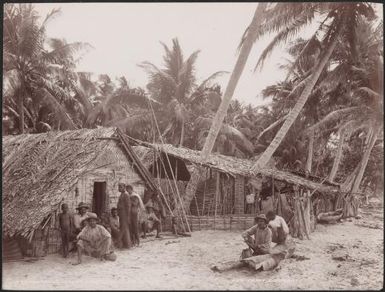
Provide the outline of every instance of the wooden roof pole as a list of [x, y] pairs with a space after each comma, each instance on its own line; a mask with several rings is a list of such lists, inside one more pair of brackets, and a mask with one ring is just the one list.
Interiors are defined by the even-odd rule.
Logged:
[[119, 137], [123, 147], [133, 162], [135, 167], [144, 180], [147, 182], [150, 187], [152, 191], [160, 193], [163, 197], [170, 212], [173, 216], [173, 213], [170, 207], [167, 202], [167, 200], [161, 189], [157, 187], [157, 185], [153, 182], [152, 177], [150, 173], [142, 164], [137, 156], [134, 152], [131, 147], [126, 140], [126, 139], [123, 134], [119, 128], [117, 128], [117, 133]]

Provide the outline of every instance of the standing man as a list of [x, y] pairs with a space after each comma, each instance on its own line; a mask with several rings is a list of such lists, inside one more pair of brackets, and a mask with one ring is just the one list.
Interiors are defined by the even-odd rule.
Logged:
[[139, 246], [140, 241], [139, 236], [139, 213], [145, 210], [144, 204], [143, 204], [142, 200], [138, 194], [133, 191], [133, 187], [131, 185], [127, 185], [126, 187], [126, 191], [128, 192], [130, 198], [131, 204], [130, 221], [131, 225], [130, 227], [131, 237], [133, 245]]
[[77, 211], [78, 209], [78, 213], [74, 215], [73, 220], [74, 227], [75, 229], [74, 231], [75, 235], [79, 234], [82, 229], [84, 226], [84, 220], [88, 218], [88, 213], [89, 208], [88, 205], [82, 202], [81, 201], [76, 209]]
[[254, 214], [255, 212], [255, 194], [251, 192], [247, 195], [246, 196], [246, 214]]
[[130, 248], [132, 245], [130, 233], [130, 226], [131, 222], [130, 218], [131, 212], [131, 203], [129, 195], [126, 191], [126, 188], [124, 183], [119, 183], [118, 185], [118, 189], [120, 193], [121, 193], [119, 197], [117, 206], [120, 226], [120, 230], [122, 238], [122, 247], [126, 249]]
[[73, 220], [72, 216], [68, 212], [68, 205], [63, 203], [61, 207], [62, 211], [63, 212], [59, 214], [59, 225], [61, 234], [62, 244], [63, 257], [65, 258], [68, 256], [70, 239], [73, 227]]
[[274, 242], [278, 244], [281, 244], [285, 242], [287, 237], [289, 233], [289, 229], [284, 219], [285, 218], [279, 217], [281, 216], [276, 215], [274, 211], [270, 211], [268, 212], [267, 212], [266, 216], [269, 222], [268, 221], [268, 225], [272, 230], [272, 242]]
[[253, 251], [253, 255], [261, 255], [270, 253], [270, 248], [272, 240], [272, 231], [268, 228], [267, 224], [268, 222], [266, 217], [263, 213], [255, 217], [255, 221], [256, 225], [253, 226], [247, 230], [242, 233], [242, 237], [243, 237], [245, 241]]
[[109, 226], [111, 230], [111, 234], [113, 241], [114, 245], [118, 248], [120, 248], [122, 244], [122, 238], [120, 230], [120, 225], [118, 213], [117, 208], [116, 209], [115, 207], [111, 209], [111, 215], [109, 218]]

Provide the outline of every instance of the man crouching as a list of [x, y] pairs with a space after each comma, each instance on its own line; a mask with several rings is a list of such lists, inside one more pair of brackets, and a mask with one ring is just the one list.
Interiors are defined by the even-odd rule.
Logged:
[[[253, 226], [247, 230], [242, 233], [242, 237], [243, 237], [245, 241], [252, 250], [252, 254], [249, 254], [245, 251], [242, 252], [242, 258], [259, 255], [268, 254], [270, 253], [270, 248], [272, 240], [272, 231], [268, 228], [267, 223], [267, 219], [264, 214], [260, 214], [255, 217], [255, 221], [256, 225]], [[254, 238], [252, 237], [254, 234]]]
[[111, 243], [111, 236], [109, 232], [101, 225], [97, 224], [98, 218], [95, 213], [89, 213], [85, 223], [87, 224], [77, 236], [78, 262], [73, 264], [76, 265], [81, 264], [82, 260], [82, 256], [83, 252], [87, 255], [97, 258], [103, 261], [106, 260], [115, 261], [117, 256], [113, 253]]

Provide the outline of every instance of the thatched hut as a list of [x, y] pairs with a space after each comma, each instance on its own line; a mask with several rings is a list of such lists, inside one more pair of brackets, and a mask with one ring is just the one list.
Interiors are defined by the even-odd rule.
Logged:
[[124, 146], [114, 128], [98, 128], [36, 134], [28, 134], [3, 137], [3, 221], [2, 225], [3, 235], [7, 238], [20, 238], [23, 243], [24, 253], [31, 255], [41, 255], [56, 252], [60, 246], [59, 232], [57, 228], [56, 217], [62, 203], [67, 203], [73, 213], [79, 201], [87, 203], [99, 216], [117, 204], [119, 194], [117, 186], [120, 181], [131, 184], [137, 193], [143, 194], [145, 187], [151, 185], [149, 179], [143, 174], [144, 166], [132, 157], [131, 149]]
[[[273, 208], [290, 220], [299, 220], [300, 214], [295, 215], [296, 196], [301, 202], [306, 213], [313, 213], [313, 205], [307, 195], [312, 194], [314, 199], [319, 194], [334, 196], [340, 192], [339, 184], [328, 182], [320, 178], [305, 174], [279, 170], [272, 165], [261, 170], [257, 176], [251, 171], [254, 161], [212, 153], [207, 161], [203, 161], [199, 151], [174, 146], [167, 144], [150, 144], [130, 138], [134, 150], [149, 170], [153, 170], [161, 161], [173, 166], [174, 177], [179, 172], [184, 173], [186, 169], [190, 169], [195, 166], [199, 166], [205, 178], [200, 183], [195, 197], [191, 203], [189, 211], [192, 229], [216, 228], [221, 229], [243, 229], [252, 224], [255, 213], [264, 211], [255, 207], [251, 213], [246, 211], [246, 195], [251, 192], [257, 192], [264, 188], [270, 188], [269, 193], [273, 195]], [[188, 179], [181, 176], [176, 179], [179, 191], [183, 198]], [[172, 180], [172, 175], [163, 173], [162, 178]], [[153, 173], [155, 178], [160, 174]], [[310, 214], [313, 219], [315, 214]]]

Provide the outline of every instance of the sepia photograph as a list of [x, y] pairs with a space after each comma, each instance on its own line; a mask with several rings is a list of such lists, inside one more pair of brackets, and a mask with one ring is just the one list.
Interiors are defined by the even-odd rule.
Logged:
[[93, 2], [4, 3], [2, 26], [2, 289], [11, 290], [370, 290], [382, 290], [384, 283], [384, 116], [383, 3], [354, 1], [350, 2]]

